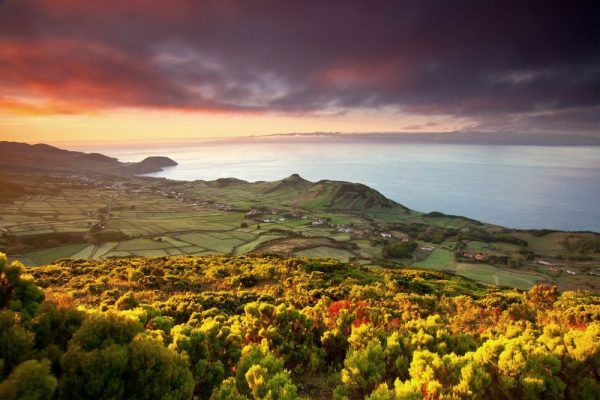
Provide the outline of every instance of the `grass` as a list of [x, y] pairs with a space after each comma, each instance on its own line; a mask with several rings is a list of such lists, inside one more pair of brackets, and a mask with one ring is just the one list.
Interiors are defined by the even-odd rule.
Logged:
[[243, 241], [234, 238], [222, 239], [215, 237], [208, 233], [189, 233], [175, 236], [179, 240], [193, 244], [204, 248], [222, 253], [227, 253], [232, 252], [233, 248], [243, 243]]
[[477, 241], [469, 241], [467, 244], [466, 249], [469, 251], [482, 251], [487, 249], [490, 247], [488, 243]]
[[115, 248], [119, 243], [117, 242], [106, 242], [96, 248], [92, 256], [93, 258], [98, 259], [105, 255], [107, 253]]
[[121, 242], [116, 246], [116, 250], [122, 251], [141, 250], [155, 250], [168, 248], [173, 247], [172, 243], [148, 239], [140, 238]]
[[502, 286], [508, 286], [523, 289], [529, 289], [539, 281], [543, 279], [532, 275], [512, 272], [507, 270], [503, 270], [496, 267], [484, 264], [468, 264], [458, 264], [455, 271], [457, 273], [468, 278], [484, 283]]
[[427, 259], [414, 263], [414, 266], [444, 271], [450, 271], [474, 280], [491, 285], [497, 285], [514, 287], [524, 289], [528, 289], [542, 279], [542, 277], [531, 274], [516, 272], [485, 264], [461, 263], [457, 263], [452, 252], [444, 249], [436, 248]]
[[414, 263], [414, 266], [436, 269], [437, 270], [454, 270], [456, 265], [454, 258], [454, 254], [450, 251], [444, 249], [436, 248], [429, 256], [429, 257], [424, 260]]
[[137, 256], [152, 257], [157, 257], [168, 256], [169, 254], [166, 250], [162, 249], [155, 249], [151, 250], [145, 249], [147, 250], [134, 250], [130, 251], [130, 253]]
[[259, 236], [253, 240], [240, 245], [234, 249], [234, 254], [246, 254], [252, 251], [262, 244], [274, 239], [281, 238], [281, 235], [269, 234], [265, 234]]
[[68, 258], [79, 252], [85, 248], [89, 245], [82, 243], [78, 244], [71, 244], [63, 246], [42, 250], [31, 252], [27, 254], [27, 258], [33, 261], [34, 264], [39, 265], [44, 265], [56, 260], [63, 258]]
[[84, 248], [71, 256], [72, 258], [81, 259], [90, 259], [94, 250], [95, 246], [93, 245], [89, 245]]
[[190, 243], [185, 242], [169, 236], [163, 236], [159, 238], [164, 242], [168, 242], [171, 246], [176, 247], [185, 247], [190, 245]]
[[300, 256], [313, 258], [320, 257], [324, 257], [337, 259], [343, 262], [348, 262], [350, 257], [354, 257], [354, 254], [349, 251], [344, 249], [340, 249], [324, 246], [320, 246], [314, 248], [298, 251], [294, 253], [296, 256]]

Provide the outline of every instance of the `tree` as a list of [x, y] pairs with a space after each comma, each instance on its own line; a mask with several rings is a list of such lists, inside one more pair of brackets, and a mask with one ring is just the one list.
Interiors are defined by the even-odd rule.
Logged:
[[57, 385], [57, 379], [50, 373], [50, 362], [46, 360], [39, 361], [35, 360], [28, 360], [17, 366], [7, 379], [0, 383], [0, 398], [7, 400], [50, 400], [55, 392]]
[[269, 351], [267, 342], [263, 341], [260, 346], [256, 345], [249, 345], [244, 348], [236, 372], [236, 382], [239, 392], [255, 399], [287, 400], [297, 398], [297, 389], [289, 377], [288, 372], [283, 369], [283, 360], [277, 357]]
[[[313, 357], [318, 350], [313, 340], [315, 333], [312, 321], [304, 314], [290, 305], [281, 304], [277, 306], [266, 303], [253, 303], [245, 305], [245, 315], [242, 323], [246, 333], [245, 340], [256, 343], [266, 340], [270, 349], [278, 356], [283, 357], [288, 368], [293, 368], [300, 364], [308, 365], [320, 362]], [[319, 353], [316, 358], [321, 358]]]
[[383, 251], [386, 257], [398, 258], [402, 258], [411, 256], [413, 252], [414, 252], [418, 245], [417, 241], [409, 241], [407, 242], [403, 242], [391, 244], [386, 244]]
[[253, 365], [245, 374], [246, 381], [254, 399], [290, 400], [298, 398], [296, 386], [292, 383], [287, 373], [283, 371], [278, 372], [274, 374], [266, 368], [260, 365]]
[[200, 326], [195, 327], [193, 322], [177, 326], [172, 330], [173, 342], [169, 347], [187, 355], [196, 384], [195, 393], [203, 399], [209, 398], [214, 388], [219, 385], [227, 373], [231, 372], [240, 357], [241, 349], [241, 337], [231, 331], [230, 327], [222, 324], [213, 318], [206, 318]]
[[364, 348], [356, 349], [350, 349], [346, 358], [342, 372], [342, 381], [343, 385], [337, 387], [334, 394], [334, 398], [342, 398], [346, 396], [351, 399], [361, 399], [373, 391], [378, 384], [382, 382], [385, 376], [386, 368], [386, 361], [384, 351], [380, 341], [376, 339], [372, 339]]
[[209, 400], [249, 400], [245, 395], [240, 394], [237, 388], [235, 378], [228, 378], [222, 382], [218, 388], [214, 390]]
[[16, 365], [28, 359], [33, 354], [34, 335], [23, 327], [17, 318], [17, 314], [11, 311], [5, 310], [0, 312], [0, 378], [6, 377]]
[[9, 309], [23, 314], [24, 318], [28, 319], [31, 318], [44, 298], [43, 291], [34, 284], [33, 279], [30, 275], [23, 275], [23, 266], [20, 262], [15, 261], [9, 266], [5, 254], [0, 253], [0, 309]]
[[129, 362], [126, 370], [125, 383], [125, 398], [132, 399], [191, 399], [194, 388], [194, 379], [188, 367], [187, 357], [164, 347], [161, 343], [149, 338], [140, 337], [133, 340], [128, 346], [129, 354]]
[[106, 399], [113, 398], [146, 399], [158, 398], [185, 399], [191, 398], [194, 386], [192, 374], [189, 370], [187, 357], [164, 347], [161, 342], [141, 333], [143, 328], [139, 322], [111, 312], [92, 314], [86, 319], [81, 327], [74, 335], [65, 354], [61, 358], [62, 377], [60, 383], [60, 399]]

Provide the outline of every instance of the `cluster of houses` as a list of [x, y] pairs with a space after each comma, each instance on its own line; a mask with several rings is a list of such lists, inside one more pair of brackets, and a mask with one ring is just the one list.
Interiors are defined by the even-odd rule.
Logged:
[[278, 223], [285, 222], [286, 220], [286, 218], [282, 217], [280, 218], [268, 218], [260, 220], [261, 222], [268, 223]]
[[[380, 235], [383, 239], [390, 239], [392, 238], [392, 234], [388, 232], [381, 232]], [[412, 240], [412, 239], [410, 236], [406, 235], [407, 236], [403, 236], [401, 239], [402, 242], [408, 242]]]
[[540, 265], [547, 267], [550, 271], [555, 272], [560, 272], [560, 269], [556, 267], [553, 263], [543, 260], [535, 260], [533, 264]]
[[[533, 264], [540, 265], [547, 267], [549, 271], [556, 272], [560, 272], [561, 270], [557, 265], [545, 260], [535, 260]], [[565, 272], [570, 275], [577, 275], [577, 272], [570, 269], [565, 269]]]
[[464, 258], [475, 261], [481, 262], [486, 261], [488, 260], [488, 256], [484, 253], [480, 252], [472, 253], [468, 251], [465, 251], [460, 255]]
[[331, 225], [330, 223], [329, 225], [329, 220], [324, 218], [321, 218], [311, 222], [312, 226], [315, 227], [330, 227]]
[[345, 225], [338, 225], [330, 223], [330, 219], [324, 218], [319, 218], [319, 219], [312, 221], [311, 224], [313, 227], [326, 228], [334, 228], [336, 233], [351, 233], [353, 230], [353, 228], [349, 226]]
[[271, 209], [261, 208], [253, 208], [245, 214], [245, 219], [256, 219], [261, 222], [270, 223], [284, 222], [289, 219], [292, 220], [307, 219], [307, 217], [300, 213], [295, 212], [293, 213], [284, 213], [281, 217], [275, 218], [266, 218], [262, 219], [257, 217], [264, 215], [279, 215], [280, 211]]
[[251, 219], [261, 215], [270, 214], [272, 214], [272, 211], [267, 209], [259, 209], [253, 208], [245, 214], [245, 218], [247, 219]]

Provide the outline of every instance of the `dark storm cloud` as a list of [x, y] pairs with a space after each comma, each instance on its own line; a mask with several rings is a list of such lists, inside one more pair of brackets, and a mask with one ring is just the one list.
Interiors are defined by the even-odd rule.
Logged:
[[136, 107], [257, 112], [270, 111], [301, 113], [344, 112], [356, 109], [383, 109], [425, 114], [443, 114], [476, 118], [490, 124], [506, 115], [535, 122], [542, 111], [546, 122], [555, 113], [560, 129], [569, 129], [569, 116], [585, 115], [600, 105], [600, 3], [552, 2], [290, 2], [98, 1], [38, 1], [10, 0], [0, 4], [0, 102], [34, 98], [60, 103], [66, 109]]

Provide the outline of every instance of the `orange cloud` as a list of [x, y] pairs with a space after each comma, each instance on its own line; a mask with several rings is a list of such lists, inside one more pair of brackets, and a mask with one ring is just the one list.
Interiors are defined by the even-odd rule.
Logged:
[[402, 69], [400, 63], [383, 61], [383, 62], [342, 63], [340, 63], [318, 72], [314, 79], [324, 85], [329, 85], [341, 87], [366, 85], [374, 89], [384, 86], [392, 82], [398, 83], [403, 78], [401, 75]]

